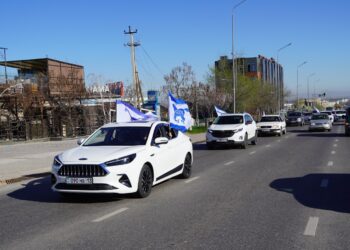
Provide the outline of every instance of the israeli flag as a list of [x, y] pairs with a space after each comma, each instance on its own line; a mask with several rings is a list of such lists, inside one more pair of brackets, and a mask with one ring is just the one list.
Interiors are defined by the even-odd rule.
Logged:
[[313, 107], [313, 113], [320, 113], [320, 110], [315, 107]]
[[128, 103], [121, 101], [117, 100], [116, 116], [117, 116], [116, 122], [119, 123], [123, 122], [140, 121], [154, 121], [159, 120], [158, 117], [154, 116], [147, 115], [143, 113]]
[[214, 106], [217, 114], [218, 116], [222, 116], [220, 115], [227, 113], [225, 111], [220, 109], [216, 106]]
[[169, 100], [169, 106], [168, 111], [170, 126], [171, 127], [183, 132], [187, 131], [191, 126], [192, 120], [192, 119], [188, 106], [184, 100], [178, 99], [176, 98], [169, 92], [168, 96]]

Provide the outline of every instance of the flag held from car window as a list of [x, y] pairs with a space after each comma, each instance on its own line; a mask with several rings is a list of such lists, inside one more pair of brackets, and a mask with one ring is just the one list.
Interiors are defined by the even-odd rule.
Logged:
[[176, 98], [169, 92], [168, 96], [169, 100], [169, 104], [168, 111], [170, 127], [174, 128], [183, 132], [187, 131], [190, 127], [192, 122], [192, 119], [188, 106], [184, 100], [178, 99]]
[[223, 115], [221, 114], [226, 114], [226, 111], [220, 109], [216, 106], [214, 106], [217, 114], [219, 116]]
[[149, 114], [145, 114], [141, 112], [141, 111], [134, 107], [130, 104], [129, 103], [117, 100], [116, 105], [117, 103], [116, 114], [117, 117], [116, 122], [118, 123], [122, 122], [141, 121], [155, 121], [159, 120], [157, 116]]

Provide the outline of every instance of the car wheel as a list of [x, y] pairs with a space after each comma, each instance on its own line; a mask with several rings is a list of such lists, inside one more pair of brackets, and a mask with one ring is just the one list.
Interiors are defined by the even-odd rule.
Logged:
[[241, 148], [244, 149], [248, 148], [247, 147], [248, 136], [246, 133], [245, 136], [243, 143], [241, 144]]
[[283, 131], [281, 126], [280, 131], [278, 134], [279, 137], [280, 135], [280, 138], [283, 134]]
[[283, 131], [284, 136], [287, 132], [286, 127]]
[[184, 163], [183, 171], [181, 175], [182, 178], [186, 179], [190, 177], [192, 172], [192, 159], [190, 154], [188, 153], [186, 156]]
[[257, 140], [258, 134], [256, 131], [254, 139], [251, 141], [252, 145], [257, 145], [258, 139]]
[[138, 184], [138, 189], [137, 193], [136, 193], [139, 198], [144, 198], [150, 195], [152, 189], [153, 181], [153, 174], [151, 169], [148, 165], [144, 165], [141, 170], [140, 173]]

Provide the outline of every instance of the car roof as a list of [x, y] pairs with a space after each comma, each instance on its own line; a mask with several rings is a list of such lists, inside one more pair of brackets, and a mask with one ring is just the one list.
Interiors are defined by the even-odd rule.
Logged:
[[152, 121], [133, 121], [131, 122], [123, 122], [119, 123], [113, 122], [115, 123], [109, 123], [102, 126], [103, 128], [114, 127], [151, 127], [153, 124], [158, 123], [166, 123], [164, 122], [156, 121], [158, 122]]

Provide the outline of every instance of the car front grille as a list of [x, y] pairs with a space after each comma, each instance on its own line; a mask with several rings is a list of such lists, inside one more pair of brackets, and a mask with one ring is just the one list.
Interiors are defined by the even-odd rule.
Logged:
[[271, 128], [271, 126], [261, 126], [261, 128]]
[[107, 171], [99, 165], [84, 165], [80, 164], [78, 165], [64, 165], [59, 169], [58, 174], [61, 176], [80, 177], [98, 177], [107, 175]]
[[232, 130], [221, 130], [223, 131], [217, 130], [213, 130], [212, 133], [213, 136], [218, 138], [222, 138], [231, 137], [235, 134], [234, 133]]

